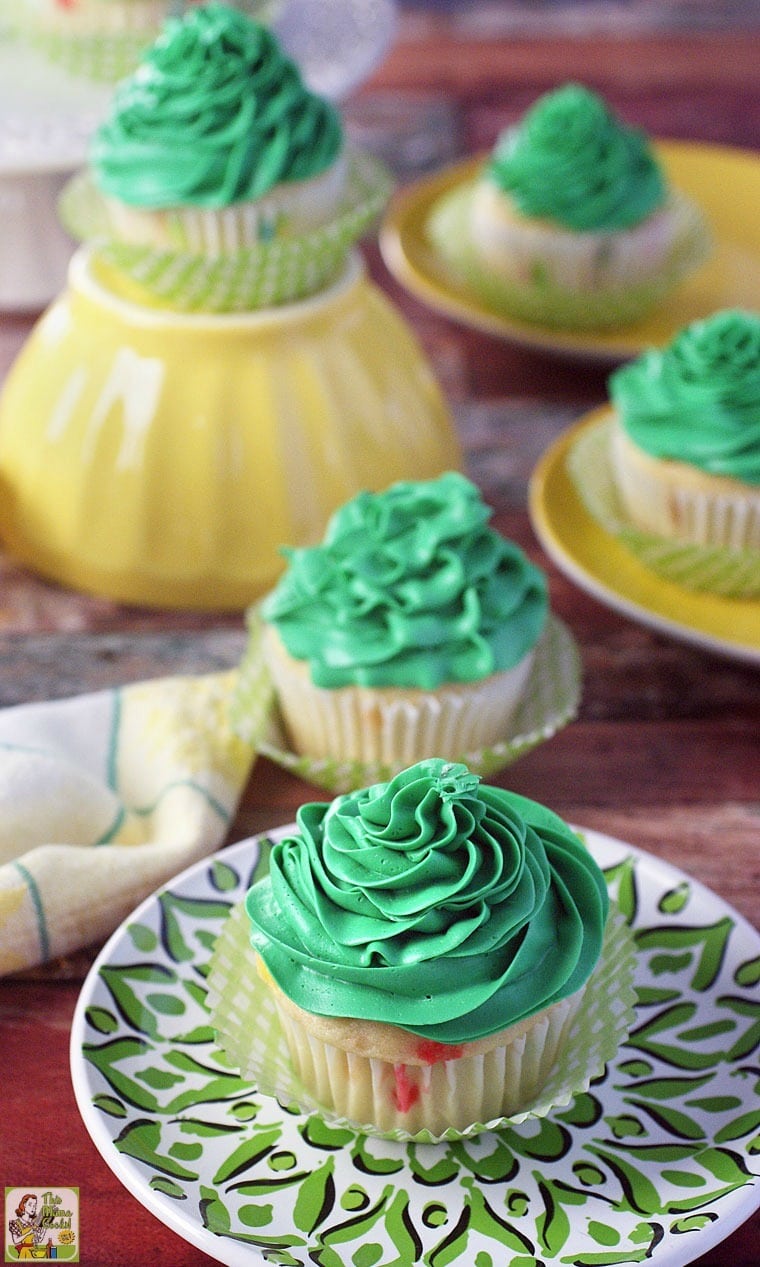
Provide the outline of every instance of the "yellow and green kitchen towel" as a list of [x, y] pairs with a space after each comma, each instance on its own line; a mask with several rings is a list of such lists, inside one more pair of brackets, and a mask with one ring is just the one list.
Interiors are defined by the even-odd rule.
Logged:
[[228, 715], [237, 675], [232, 671], [205, 675], [168, 677], [52, 702], [21, 705], [0, 711], [0, 975], [28, 968], [104, 939], [157, 886], [222, 844], [253, 763], [254, 748], [234, 734]]

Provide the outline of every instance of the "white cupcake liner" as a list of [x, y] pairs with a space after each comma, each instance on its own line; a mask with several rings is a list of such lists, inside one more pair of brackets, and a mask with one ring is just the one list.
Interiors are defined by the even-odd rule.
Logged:
[[295, 1075], [304, 1086], [312, 1089], [317, 1104], [326, 1105], [341, 1119], [372, 1125], [372, 1133], [400, 1133], [413, 1137], [423, 1131], [440, 1138], [447, 1130], [466, 1131], [475, 1123], [500, 1120], [533, 1101], [544, 1086], [559, 1055], [581, 1000], [576, 994], [548, 1009], [525, 1033], [486, 1052], [426, 1065], [415, 1065], [365, 1056], [341, 1049], [319, 1039], [289, 1013], [280, 1008], [278, 1017], [289, 1048]]
[[[493, 742], [474, 748], [461, 748], [458, 744], [431, 754], [466, 763], [473, 772], [485, 776], [501, 769], [558, 731], [577, 714], [581, 689], [580, 659], [573, 637], [562, 622], [550, 613], [545, 630], [537, 645], [520, 698], [501, 735]], [[381, 759], [352, 759], [334, 750], [326, 755], [295, 752], [291, 747], [275, 697], [274, 686], [261, 650], [261, 621], [255, 609], [249, 613], [249, 640], [240, 668], [238, 686], [231, 706], [233, 725], [242, 738], [256, 746], [259, 752], [306, 780], [335, 794], [352, 790], [391, 778], [410, 763], [403, 755], [392, 761]]]
[[307, 664], [290, 658], [274, 628], [266, 625], [263, 632], [263, 648], [273, 679], [280, 712], [295, 749], [323, 759], [339, 753], [344, 759], [361, 763], [405, 767], [428, 756], [476, 750], [495, 742], [505, 734], [530, 674], [534, 656], [532, 649], [511, 669], [477, 682], [442, 686], [433, 691], [395, 689], [379, 690], [352, 685], [330, 690], [313, 685]]
[[[407, 1066], [397, 1074], [389, 1063], [350, 1055], [310, 1037], [294, 1036], [294, 1046], [303, 1052], [303, 1072], [316, 1089], [307, 1089], [292, 1064], [281, 1013], [273, 994], [257, 972], [256, 953], [250, 945], [248, 919], [242, 902], [234, 908], [216, 943], [208, 979], [208, 1001], [218, 1041], [230, 1062], [257, 1085], [258, 1090], [301, 1112], [317, 1112], [326, 1122], [384, 1138], [430, 1142], [468, 1137], [552, 1112], [586, 1089], [624, 1042], [633, 1021], [635, 950], [631, 933], [619, 908], [612, 906], [599, 962], [586, 987], [529, 1031], [525, 1038], [464, 1058], [467, 1068], [457, 1072], [455, 1060], [431, 1066]], [[409, 1130], [409, 1114], [391, 1114], [388, 1097], [400, 1084], [418, 1078], [429, 1079], [430, 1096], [441, 1097], [441, 1111], [432, 1129], [415, 1123]], [[516, 1081], [505, 1102], [520, 1103], [520, 1108], [508, 1113], [495, 1109], [510, 1078]], [[448, 1114], [456, 1115], [457, 1125], [448, 1122]], [[324, 1104], [337, 1098], [339, 1107]]]
[[103, 200], [113, 232], [121, 242], [157, 250], [201, 255], [210, 259], [252, 249], [277, 238], [282, 224], [287, 224], [289, 236], [299, 235], [316, 229], [330, 221], [342, 201], [345, 190], [347, 165], [342, 153], [326, 171], [311, 179], [280, 184], [259, 199], [237, 203], [223, 208], [182, 207], [151, 211], [132, 207], [104, 195]]
[[384, 167], [368, 154], [352, 150], [347, 156], [344, 198], [336, 212], [323, 226], [211, 257], [199, 251], [168, 249], [120, 240], [111, 218], [108, 203], [97, 190], [88, 171], [77, 174], [64, 188], [58, 208], [65, 228], [74, 238], [92, 243], [96, 253], [146, 293], [153, 304], [182, 311], [235, 312], [251, 311], [295, 301], [321, 290], [338, 275], [352, 246], [376, 222], [391, 192], [392, 181]]
[[636, 226], [615, 232], [587, 231], [572, 232], [544, 221], [513, 219], [502, 210], [503, 194], [489, 180], [478, 180], [473, 189], [471, 207], [473, 241], [477, 244], [484, 264], [520, 285], [531, 286], [537, 272], [547, 284], [571, 291], [602, 292], [639, 285], [643, 278], [652, 278], [667, 267], [683, 241], [691, 237], [700, 215], [693, 203], [682, 195], [674, 193], [665, 205]]
[[660, 463], [639, 452], [630, 442], [621, 426], [613, 424], [611, 430], [609, 456], [613, 478], [622, 504], [628, 515], [642, 530], [704, 546], [717, 546], [733, 551], [756, 550], [760, 568], [760, 489], [726, 487], [729, 481], [705, 477], [678, 462], [674, 471], [669, 463]]
[[633, 323], [657, 305], [687, 275], [706, 258], [711, 244], [702, 212], [684, 195], [673, 194], [671, 218], [651, 229], [651, 239], [643, 231], [639, 239], [633, 234], [626, 235], [620, 252], [605, 260], [596, 243], [597, 235], [552, 233], [532, 227], [514, 226], [508, 254], [502, 249], [496, 262], [482, 248], [478, 229], [472, 221], [477, 180], [448, 191], [432, 209], [426, 230], [439, 258], [481, 301], [498, 313], [552, 328], [583, 329], [617, 328]]
[[[706, 494], [686, 489], [678, 493], [679, 511], [697, 540], [689, 541], [642, 530], [631, 521], [619, 494], [611, 459], [611, 447], [614, 419], [612, 413], [606, 413], [598, 422], [580, 431], [567, 456], [568, 471], [586, 508], [605, 530], [618, 539], [646, 566], [665, 579], [689, 589], [735, 598], [751, 598], [760, 595], [760, 548], [747, 548], [744, 543], [758, 540], [758, 512], [727, 498], [709, 498]], [[739, 548], [727, 547], [726, 541], [742, 543]]]

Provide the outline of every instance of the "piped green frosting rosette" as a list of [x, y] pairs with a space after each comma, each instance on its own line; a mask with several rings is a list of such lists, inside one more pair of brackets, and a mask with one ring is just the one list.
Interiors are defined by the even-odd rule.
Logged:
[[[181, 20], [170, 20], [133, 75], [117, 87], [110, 114], [92, 138], [89, 171], [78, 175], [65, 189], [59, 205], [63, 222], [75, 237], [94, 242], [102, 256], [150, 293], [155, 301], [181, 310], [246, 311], [297, 300], [327, 285], [338, 274], [350, 247], [379, 215], [392, 187], [386, 170], [367, 154], [346, 151], [341, 118], [333, 105], [307, 89], [295, 64], [284, 54], [271, 30], [222, 3], [211, 3], [190, 12]], [[289, 228], [284, 217], [263, 225], [254, 244], [213, 254], [197, 249], [187, 229], [187, 210], [222, 210], [258, 200], [275, 188], [319, 177], [345, 153], [347, 164], [346, 186], [336, 212], [315, 228]], [[172, 247], [127, 240], [117, 230], [109, 198], [138, 209], [163, 212]]]
[[570, 83], [539, 99], [525, 114], [519, 126], [502, 135], [486, 168], [486, 176], [511, 195], [523, 215], [552, 220], [576, 232], [625, 229], [639, 223], [667, 200], [666, 180], [644, 132], [622, 125], [600, 96], [577, 84]]
[[610, 396], [632, 441], [652, 457], [686, 462], [711, 475], [724, 476], [760, 487], [760, 315], [742, 310], [725, 310], [684, 327], [667, 347], [649, 349], [640, 358], [614, 371], [609, 380]]
[[394, 1024], [436, 1042], [459, 1044], [490, 1035], [574, 993], [584, 985], [599, 958], [609, 902], [602, 874], [580, 839], [553, 812], [502, 789], [485, 785], [463, 765], [431, 758], [406, 769], [389, 781], [336, 798], [332, 803], [306, 803], [297, 813], [297, 832], [272, 847], [269, 874], [250, 890], [245, 905], [252, 924], [252, 943], [281, 989], [299, 1006], [318, 1015], [358, 1018]]
[[457, 472], [447, 472], [433, 481], [400, 481], [380, 493], [362, 492], [334, 512], [320, 546], [284, 550], [289, 566], [270, 595], [248, 614], [249, 639], [232, 708], [234, 726], [260, 751], [313, 782], [332, 791], [348, 791], [389, 777], [398, 771], [382, 764], [319, 759], [290, 752], [273, 702], [271, 682], [263, 663], [260, 644], [262, 617], [275, 626], [290, 655], [308, 664], [311, 681], [329, 690], [347, 685], [434, 690], [443, 683], [474, 681], [513, 667], [535, 646], [534, 662], [527, 687], [504, 740], [476, 753], [450, 753], [481, 775], [503, 767], [566, 723], [576, 712], [580, 690], [579, 662], [573, 640], [563, 624], [549, 613], [546, 579], [518, 547], [489, 526], [491, 512], [473, 483]]
[[[754, 487], [760, 485], [760, 316], [740, 310], [726, 310], [686, 326], [665, 349], [653, 348], [609, 376], [610, 397], [633, 442], [653, 457], [686, 462], [709, 474], [736, 479]], [[582, 431], [568, 454], [568, 469], [589, 512], [610, 532], [619, 538], [642, 562], [663, 577], [686, 587], [736, 598], [750, 598], [760, 595], [760, 556], [755, 552], [703, 546], [648, 534], [630, 524], [617, 494], [608, 458], [612, 415], [605, 411], [596, 424]]]
[[90, 150], [90, 162], [99, 190], [135, 207], [160, 208], [186, 205], [216, 207], [259, 197], [281, 181], [299, 181], [316, 175], [335, 161], [343, 142], [341, 121], [334, 105], [306, 89], [296, 64], [283, 54], [273, 32], [226, 5], [212, 4], [197, 9], [184, 20], [169, 23], [165, 34], [148, 50], [138, 71], [116, 89], [110, 114], [94, 134]]
[[[264, 1034], [276, 1021], [266, 1006], [267, 988], [256, 982], [255, 953], [260, 954], [279, 986], [300, 1006], [322, 1015], [349, 1016], [392, 1023], [432, 1041], [459, 1044], [494, 1033], [589, 984], [567, 1048], [548, 1086], [515, 1120], [548, 1111], [583, 1088], [620, 1046], [631, 1016], [633, 951], [621, 916], [611, 909], [603, 876], [580, 838], [550, 810], [505, 790], [483, 785], [465, 766], [431, 758], [401, 772], [392, 780], [324, 803], [310, 803], [300, 809], [295, 829], [273, 843], [267, 876], [255, 884], [220, 936], [209, 979], [214, 1020], [227, 1054], [256, 1077], [260, 1087], [312, 1107]], [[252, 1008], [263, 1006], [267, 1024], [249, 1024]], [[485, 1129], [475, 1122], [463, 1132], [447, 1132], [445, 1138]]]
[[545, 625], [548, 605], [547, 579], [518, 546], [490, 527], [491, 512], [472, 481], [454, 470], [431, 480], [399, 481], [379, 493], [362, 491], [333, 513], [320, 546], [284, 549], [288, 568], [260, 609], [265, 619], [275, 625], [291, 656], [308, 664], [312, 683], [329, 689], [351, 684], [375, 687], [394, 686], [433, 690], [443, 683], [473, 681], [513, 667], [534, 646]]

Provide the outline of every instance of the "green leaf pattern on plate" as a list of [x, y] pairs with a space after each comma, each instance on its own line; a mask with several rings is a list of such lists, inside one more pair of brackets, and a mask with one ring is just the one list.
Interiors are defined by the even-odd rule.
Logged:
[[198, 1226], [251, 1250], [251, 1261], [290, 1267], [450, 1267], [498, 1267], [509, 1254], [510, 1267], [541, 1267], [548, 1263], [588, 1267], [657, 1262], [659, 1245], [705, 1233], [760, 1174], [758, 949], [756, 933], [729, 916], [718, 918], [706, 892], [650, 859], [644, 884], [640, 854], [589, 832], [589, 841], [636, 937], [638, 1005], [632, 1033], [604, 1074], [565, 1107], [498, 1131], [438, 1144], [417, 1144], [370, 1138], [282, 1106], [239, 1078], [215, 1044], [204, 1003], [209, 947], [266, 857], [268, 845], [245, 842], [175, 882], [128, 927], [99, 969], [85, 1015], [89, 1094], [119, 1153], [135, 1166], [135, 1180], [171, 1204], [192, 1208]]

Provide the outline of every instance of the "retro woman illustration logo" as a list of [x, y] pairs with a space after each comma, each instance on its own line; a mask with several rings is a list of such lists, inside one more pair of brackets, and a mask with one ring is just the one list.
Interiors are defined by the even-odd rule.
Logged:
[[75, 1188], [35, 1189], [5, 1188], [5, 1250], [4, 1259], [6, 1263], [33, 1261], [42, 1263], [57, 1261], [79, 1262], [79, 1191]]

